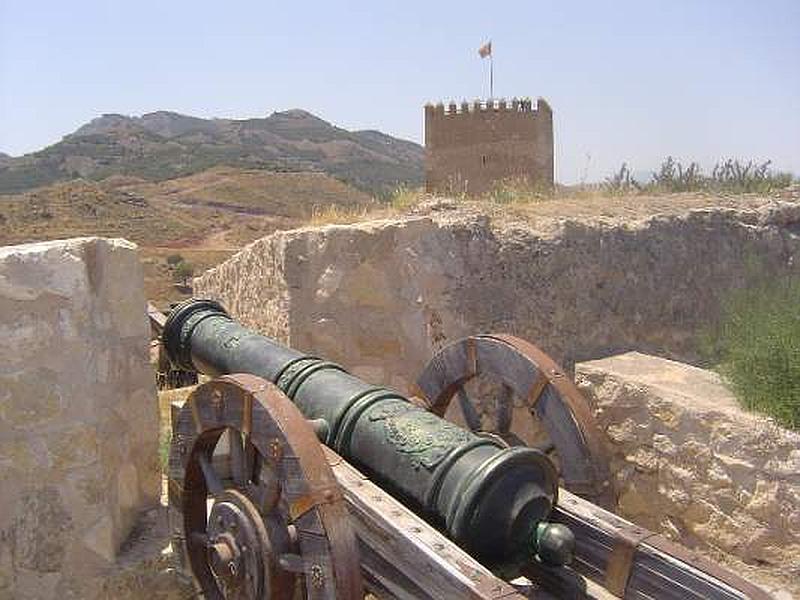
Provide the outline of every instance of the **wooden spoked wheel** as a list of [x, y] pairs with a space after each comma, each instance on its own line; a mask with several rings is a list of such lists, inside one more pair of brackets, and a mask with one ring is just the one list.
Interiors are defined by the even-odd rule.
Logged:
[[[206, 599], [285, 599], [301, 597], [317, 599], [363, 599], [359, 556], [343, 496], [315, 434], [300, 412], [278, 388], [256, 376], [239, 374], [222, 377], [197, 387], [178, 414], [174, 425], [170, 461], [171, 482], [181, 487], [179, 504], [183, 517], [183, 541], [191, 570]], [[227, 437], [228, 456], [215, 456], [215, 449], [223, 436]]]
[[[457, 404], [464, 422], [473, 431], [498, 437], [510, 445], [533, 445], [550, 456], [557, 467], [564, 487], [601, 505], [609, 505], [613, 500], [606, 455], [601, 444], [598, 426], [585, 399], [571, 380], [553, 360], [533, 344], [509, 335], [479, 335], [463, 339], [444, 348], [432, 358], [417, 381], [417, 393], [430, 411], [444, 417], [451, 405]], [[491, 378], [500, 384], [489, 412], [485, 401], [477, 402], [468, 394], [467, 385], [479, 378]], [[529, 439], [518, 431], [534, 431], [539, 427], [545, 438]], [[533, 423], [519, 423], [522, 418]], [[487, 423], [487, 412], [491, 422]]]

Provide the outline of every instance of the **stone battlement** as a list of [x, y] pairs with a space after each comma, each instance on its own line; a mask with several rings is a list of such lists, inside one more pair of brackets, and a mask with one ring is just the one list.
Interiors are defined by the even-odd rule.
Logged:
[[429, 103], [425, 105], [425, 111], [426, 117], [466, 115], [477, 115], [481, 113], [488, 115], [492, 115], [502, 111], [522, 114], [528, 116], [539, 112], [552, 113], [550, 106], [542, 97], [538, 99], [535, 108], [530, 98], [518, 98], [514, 97], [510, 101], [504, 98], [482, 100], [477, 98], [472, 102], [463, 101], [459, 103], [452, 101], [447, 102]]

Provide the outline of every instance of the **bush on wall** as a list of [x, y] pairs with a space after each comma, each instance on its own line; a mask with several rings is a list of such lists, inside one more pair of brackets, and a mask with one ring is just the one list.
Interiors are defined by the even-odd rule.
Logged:
[[733, 293], [723, 306], [723, 315], [718, 329], [712, 334], [709, 347], [718, 360], [718, 370], [729, 383], [743, 407], [774, 417], [781, 425], [800, 430], [800, 277], [788, 277], [778, 281], [766, 283]]

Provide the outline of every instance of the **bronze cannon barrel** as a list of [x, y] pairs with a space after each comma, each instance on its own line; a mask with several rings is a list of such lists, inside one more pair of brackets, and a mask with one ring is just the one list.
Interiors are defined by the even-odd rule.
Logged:
[[171, 361], [182, 368], [193, 369], [212, 376], [234, 373], [248, 373], [262, 377], [278, 386], [314, 424], [320, 440], [364, 471], [379, 484], [438, 527], [477, 558], [491, 566], [508, 567], [536, 558], [554, 566], [570, 562], [574, 539], [564, 526], [546, 522], [557, 496], [558, 476], [550, 459], [538, 450], [525, 447], [507, 447], [502, 441], [467, 431], [417, 406], [397, 391], [367, 384], [338, 365], [292, 349], [242, 326], [230, 317], [221, 305], [211, 300], [188, 300], [172, 310], [165, 324], [162, 339]]

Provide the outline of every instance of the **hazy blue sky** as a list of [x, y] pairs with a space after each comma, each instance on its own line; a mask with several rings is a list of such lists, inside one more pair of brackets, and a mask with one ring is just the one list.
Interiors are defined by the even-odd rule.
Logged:
[[478, 58], [477, 47], [490, 37], [495, 47], [495, 96], [531, 95], [547, 98], [555, 112], [557, 178], [563, 181], [577, 181], [588, 165], [588, 180], [600, 179], [627, 160], [634, 169], [651, 169], [668, 153], [708, 165], [721, 156], [772, 158], [777, 167], [800, 173], [800, 0], [516, 2], [512, 1], [365, 2], [161, 1], [0, 0], [0, 151], [18, 155], [50, 144], [102, 112], [137, 114], [163, 109], [201, 116], [251, 117], [295, 107], [305, 108], [334, 123], [352, 129], [374, 129], [422, 142], [423, 104], [428, 100], [473, 98], [488, 95], [488, 62]]

